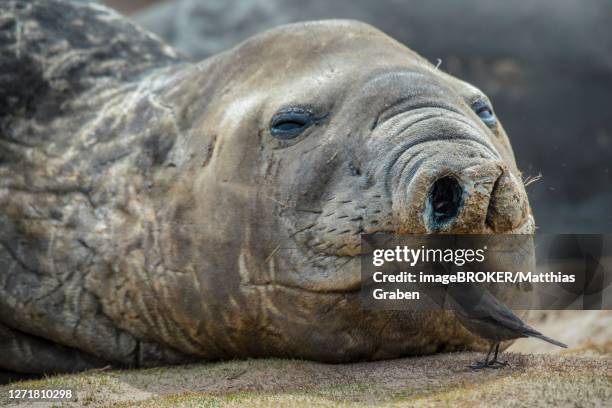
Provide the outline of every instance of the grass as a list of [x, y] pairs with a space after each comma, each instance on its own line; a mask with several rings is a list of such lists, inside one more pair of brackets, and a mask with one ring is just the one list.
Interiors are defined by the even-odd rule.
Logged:
[[[581, 357], [569, 355], [534, 355], [506, 354], [510, 367], [497, 370], [472, 371], [466, 366], [481, 356], [475, 353], [453, 353], [423, 357], [364, 363], [332, 365], [296, 360], [263, 359], [199, 364], [148, 369], [95, 371], [69, 375], [64, 375], [0, 386], [0, 405], [8, 405], [7, 393], [10, 388], [71, 388], [77, 391], [77, 401], [46, 403], [46, 406], [179, 407], [292, 406], [337, 407], [352, 406], [500, 406], [605, 406], [612, 401], [612, 357], [608, 354], [592, 357]], [[26, 402], [16, 405], [26, 406]]]

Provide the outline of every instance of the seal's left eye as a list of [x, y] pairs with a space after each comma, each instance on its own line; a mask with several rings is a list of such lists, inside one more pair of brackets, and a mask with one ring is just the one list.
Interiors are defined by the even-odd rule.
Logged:
[[473, 108], [476, 113], [485, 124], [491, 127], [496, 126], [497, 120], [490, 106], [484, 102], [478, 100], [473, 106]]
[[311, 125], [315, 122], [315, 118], [311, 111], [299, 108], [293, 108], [289, 109], [283, 110], [274, 115], [270, 124], [270, 129], [271, 135], [279, 139], [287, 140], [295, 138]]

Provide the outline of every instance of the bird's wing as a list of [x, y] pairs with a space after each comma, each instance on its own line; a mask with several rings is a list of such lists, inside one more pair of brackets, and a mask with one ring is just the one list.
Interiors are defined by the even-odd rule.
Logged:
[[485, 289], [481, 289], [471, 288], [470, 291], [464, 293], [469, 294], [470, 298], [462, 296], [460, 301], [465, 308], [470, 310], [466, 313], [471, 318], [486, 321], [503, 326], [514, 331], [523, 332], [528, 326], [509, 308], [504, 304], [495, 298], [490, 292]]

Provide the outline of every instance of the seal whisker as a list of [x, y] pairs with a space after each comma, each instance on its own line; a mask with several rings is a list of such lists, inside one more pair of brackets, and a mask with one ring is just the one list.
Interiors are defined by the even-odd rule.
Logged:
[[270, 196], [261, 194], [264, 196], [264, 197], [279, 204], [284, 207], [289, 208], [291, 207], [291, 205], [287, 203], [282, 202]]
[[264, 263], [267, 263], [276, 253], [280, 248], [282, 244], [278, 244], [268, 256], [264, 261]]
[[[327, 164], [331, 163], [338, 155], [338, 154], [337, 150], [326, 163]], [[333, 200], [333, 197], [332, 198]]]
[[324, 211], [320, 210], [310, 209], [298, 208], [294, 207], [293, 209], [296, 211], [305, 212], [311, 213], [320, 214]]
[[529, 176], [525, 177], [522, 181], [524, 186], [526, 187], [536, 182], [541, 180], [543, 177], [541, 173], [540, 173], [537, 175], [533, 176]]

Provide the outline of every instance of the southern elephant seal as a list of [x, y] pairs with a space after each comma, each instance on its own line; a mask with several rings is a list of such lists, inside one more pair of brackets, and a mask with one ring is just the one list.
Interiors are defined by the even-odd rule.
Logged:
[[474, 347], [476, 342], [449, 313], [363, 311], [358, 298], [360, 234], [380, 231], [422, 233], [454, 232], [487, 233], [533, 232], [533, 219], [508, 138], [495, 117], [489, 101], [477, 88], [443, 73], [409, 49], [368, 25], [353, 21], [324, 21], [284, 26], [254, 37], [233, 49], [199, 63], [186, 62], [165, 46], [104, 7], [43, 0], [30, 2], [8, 1], [0, 7], [2, 67], [17, 68], [3, 71], [0, 98], [0, 330], [3, 335], [1, 369], [33, 373], [76, 370], [102, 365], [147, 366], [205, 359], [276, 356], [335, 362], [374, 359]]

